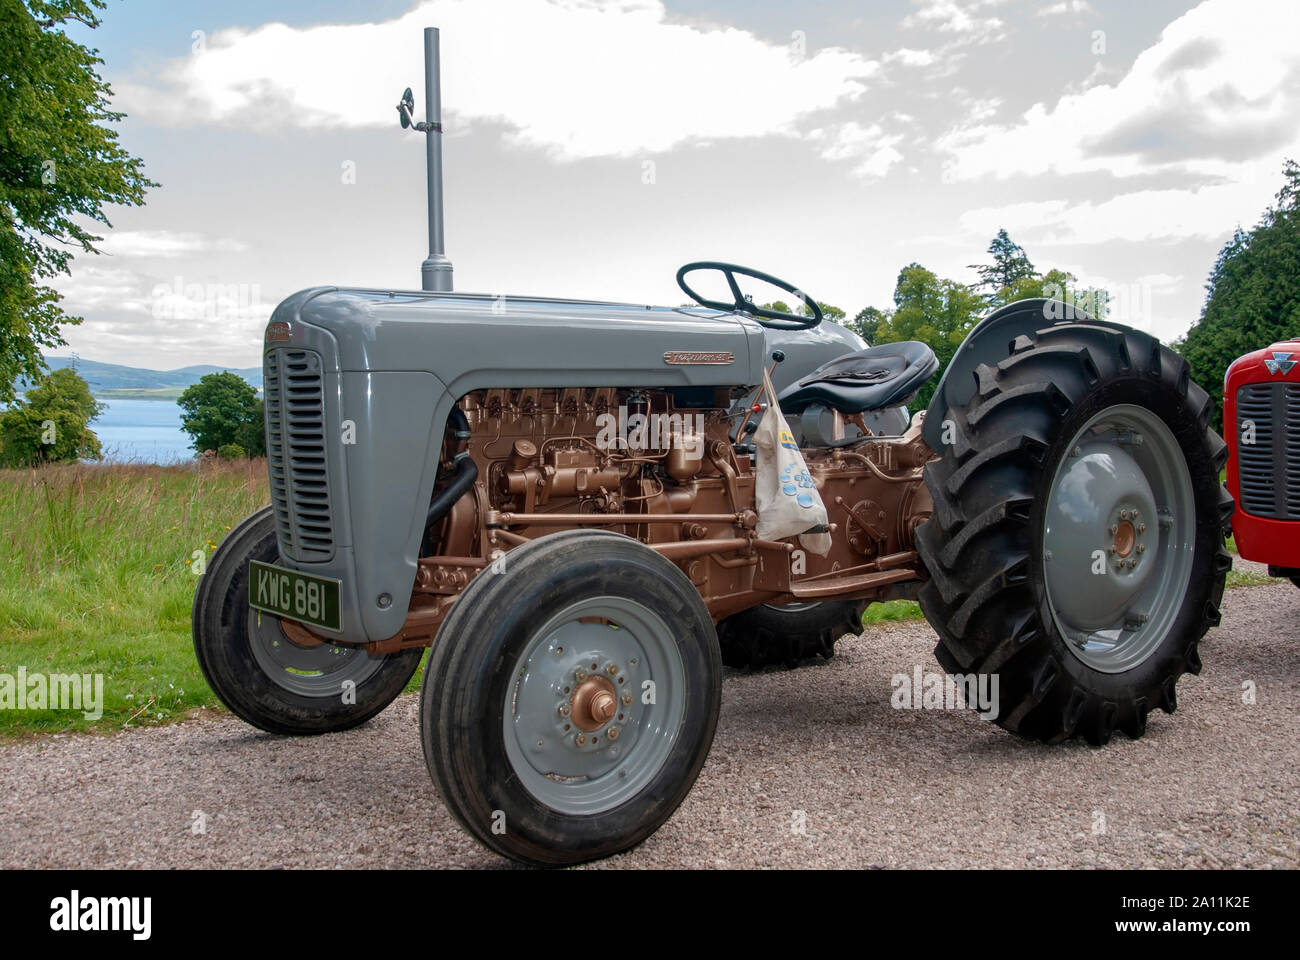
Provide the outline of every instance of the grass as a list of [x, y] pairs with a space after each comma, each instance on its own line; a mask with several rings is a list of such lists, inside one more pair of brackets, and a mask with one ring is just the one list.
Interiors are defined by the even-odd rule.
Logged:
[[[1227, 573], [1226, 588], [1246, 587], [1271, 585], [1282, 581], [1262, 573], [1243, 569], [1237, 569], [1234, 563], [1234, 568]], [[1234, 538], [1229, 537], [1224, 545], [1236, 560], [1239, 556]]]
[[907, 600], [891, 600], [871, 604], [864, 613], [862, 619], [864, 627], [903, 621], [920, 620], [925, 618], [916, 602]]
[[20, 666], [32, 673], [104, 674], [103, 717], [95, 722], [76, 711], [0, 709], [0, 735], [159, 724], [217, 705], [201, 676], [190, 641], [190, 609], [197, 579], [190, 569], [195, 552], [209, 556], [232, 525], [268, 502], [265, 462], [244, 460], [167, 467], [147, 465], [61, 465], [26, 471], [0, 470], [0, 527], [9, 534], [0, 540], [0, 674], [16, 675]]

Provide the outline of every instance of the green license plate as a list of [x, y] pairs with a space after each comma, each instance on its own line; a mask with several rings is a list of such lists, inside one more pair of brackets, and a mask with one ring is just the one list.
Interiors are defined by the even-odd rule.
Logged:
[[250, 561], [249, 603], [253, 608], [331, 630], [340, 630], [340, 581], [303, 574], [295, 571], [256, 561]]

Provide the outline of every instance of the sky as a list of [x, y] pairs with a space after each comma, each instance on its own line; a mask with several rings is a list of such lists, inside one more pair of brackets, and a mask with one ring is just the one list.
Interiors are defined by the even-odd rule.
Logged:
[[394, 104], [409, 85], [423, 118], [422, 27], [441, 28], [447, 250], [458, 291], [679, 304], [676, 267], [699, 258], [739, 262], [776, 275], [853, 315], [867, 305], [889, 308], [899, 269], [914, 261], [957, 281], [970, 283], [994, 233], [1004, 226], [1039, 269], [1060, 268], [1111, 292], [1113, 318], [1172, 340], [1198, 318], [1213, 258], [1237, 226], [1253, 226], [1280, 187], [1283, 158], [1300, 156], [1300, 6], [1295, 0], [900, 0], [781, 3], [765, 0], [375, 0], [352, 2], [110, 0], [96, 31], [73, 25], [68, 33], [100, 51], [124, 143], [158, 184], [141, 208], [112, 208], [101, 256], [80, 255], [59, 287], [66, 310], [86, 317], [55, 354], [164, 369], [199, 363], [257, 366], [262, 328], [278, 300], [316, 284], [418, 289], [427, 236], [422, 136], [399, 128]]

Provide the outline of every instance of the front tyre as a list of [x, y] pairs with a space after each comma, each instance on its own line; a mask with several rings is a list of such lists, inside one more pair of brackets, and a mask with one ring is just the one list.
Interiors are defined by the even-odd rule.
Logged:
[[260, 729], [276, 734], [305, 735], [341, 731], [364, 723], [388, 706], [401, 692], [419, 665], [423, 650], [414, 649], [387, 656], [369, 656], [363, 648], [323, 642], [304, 645], [285, 636], [278, 618], [248, 606], [249, 561], [277, 562], [278, 550], [272, 512], [269, 506], [249, 516], [228, 535], [213, 554], [199, 582], [193, 606], [192, 627], [196, 658], [210, 687], [233, 714]]
[[1213, 403], [1189, 378], [1186, 361], [1145, 334], [1107, 323], [1053, 325], [1015, 341], [999, 365], [978, 367], [976, 395], [965, 406], [944, 414], [952, 440], [926, 468], [926, 481], [935, 502], [935, 516], [918, 530], [918, 550], [932, 578], [920, 594], [921, 607], [941, 638], [935, 655], [950, 674], [979, 674], [998, 679], [997, 724], [1046, 743], [1081, 736], [1094, 745], [1105, 744], [1117, 728], [1133, 738], [1143, 735], [1151, 708], [1176, 709], [1175, 683], [1184, 672], [1199, 673], [1198, 641], [1216, 623], [1230, 559], [1223, 544], [1233, 502], [1218, 480], [1228, 448], [1208, 426]]
[[421, 729], [427, 765], [447, 808], [471, 834], [495, 852], [532, 865], [563, 865], [604, 857], [632, 847], [655, 831], [682, 802], [696, 779], [711, 745], [720, 706], [721, 668], [713, 623], [695, 587], [674, 565], [637, 541], [610, 532], [566, 531], [512, 549], [505, 559], [505, 572], [481, 572], [457, 600], [435, 639], [422, 688]]

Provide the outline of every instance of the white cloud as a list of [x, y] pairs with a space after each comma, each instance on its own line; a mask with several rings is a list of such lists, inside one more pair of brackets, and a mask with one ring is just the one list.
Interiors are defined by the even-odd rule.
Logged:
[[895, 147], [903, 139], [902, 135], [885, 133], [877, 123], [866, 128], [852, 120], [839, 126], [830, 132], [819, 129], [811, 132], [808, 138], [824, 143], [820, 156], [831, 161], [858, 160], [852, 171], [855, 175], [869, 179], [876, 179], [884, 176], [892, 166], [902, 160], [903, 156]]
[[1085, 0], [1059, 0], [1061, 1], [1039, 9], [1036, 15], [1041, 17], [1052, 16], [1057, 16], [1070, 13], [1079, 14], [1096, 12], [1090, 3]]
[[1273, 177], [1262, 185], [1252, 182], [1221, 183], [1192, 189], [1158, 189], [1128, 192], [1100, 202], [1052, 200], [973, 209], [959, 217], [959, 226], [973, 237], [990, 236], [1003, 226], [1019, 240], [1037, 245], [1089, 244], [1195, 239], [1214, 240], [1228, 236], [1237, 224], [1252, 225], [1262, 213], [1279, 170], [1273, 170]]
[[119, 257], [140, 257], [173, 258], [207, 252], [243, 252], [247, 245], [235, 240], [210, 238], [201, 234], [161, 230], [115, 231], [107, 235], [99, 246], [102, 252]]
[[78, 264], [72, 276], [60, 278], [56, 285], [64, 298], [62, 306], [69, 314], [84, 316], [85, 322], [62, 330], [72, 348], [91, 356], [124, 359], [113, 361], [138, 364], [155, 361], [165, 367], [212, 358], [254, 355], [262, 332], [276, 301], [263, 295], [259, 283], [225, 283], [211, 277], [185, 276], [158, 277], [141, 271], [91, 262]]
[[929, 66], [936, 62], [937, 58], [935, 54], [929, 50], [905, 48], [901, 48], [884, 55], [883, 60], [885, 64], [900, 63], [905, 66]]
[[433, 23], [442, 29], [443, 105], [451, 129], [479, 120], [503, 123], [517, 143], [544, 149], [564, 159], [660, 152], [689, 141], [770, 135], [794, 136], [803, 117], [856, 100], [880, 65], [838, 47], [802, 52], [760, 40], [748, 31], [729, 27], [708, 28], [670, 22], [660, 0], [429, 0], [398, 19], [377, 23], [292, 28], [283, 24], [219, 31], [207, 39], [205, 51], [168, 63], [157, 82], [113, 81], [125, 109], [156, 123], [225, 122], [247, 126], [396, 126], [396, 98], [408, 84], [416, 90], [418, 115], [422, 116], [422, 28]]
[[1208, 0], [1167, 26], [1157, 41], [1137, 57], [1128, 73], [1114, 85], [1103, 84], [1063, 97], [1052, 107], [1036, 103], [1016, 124], [965, 123], [939, 139], [938, 146], [953, 155], [947, 175], [956, 181], [986, 176], [1103, 171], [1122, 177], [1160, 171], [1186, 171], [1239, 180], [1253, 172], [1252, 161], [1266, 157], [1273, 168], [1283, 152], [1300, 144], [1295, 123], [1300, 107], [1300, 5], [1291, 0]]
[[1000, 18], [981, 15], [980, 11], [1001, 5], [1007, 0], [912, 0], [919, 8], [903, 19], [904, 28], [925, 28], [958, 35], [966, 42], [989, 42], [1003, 36], [1004, 23]]

